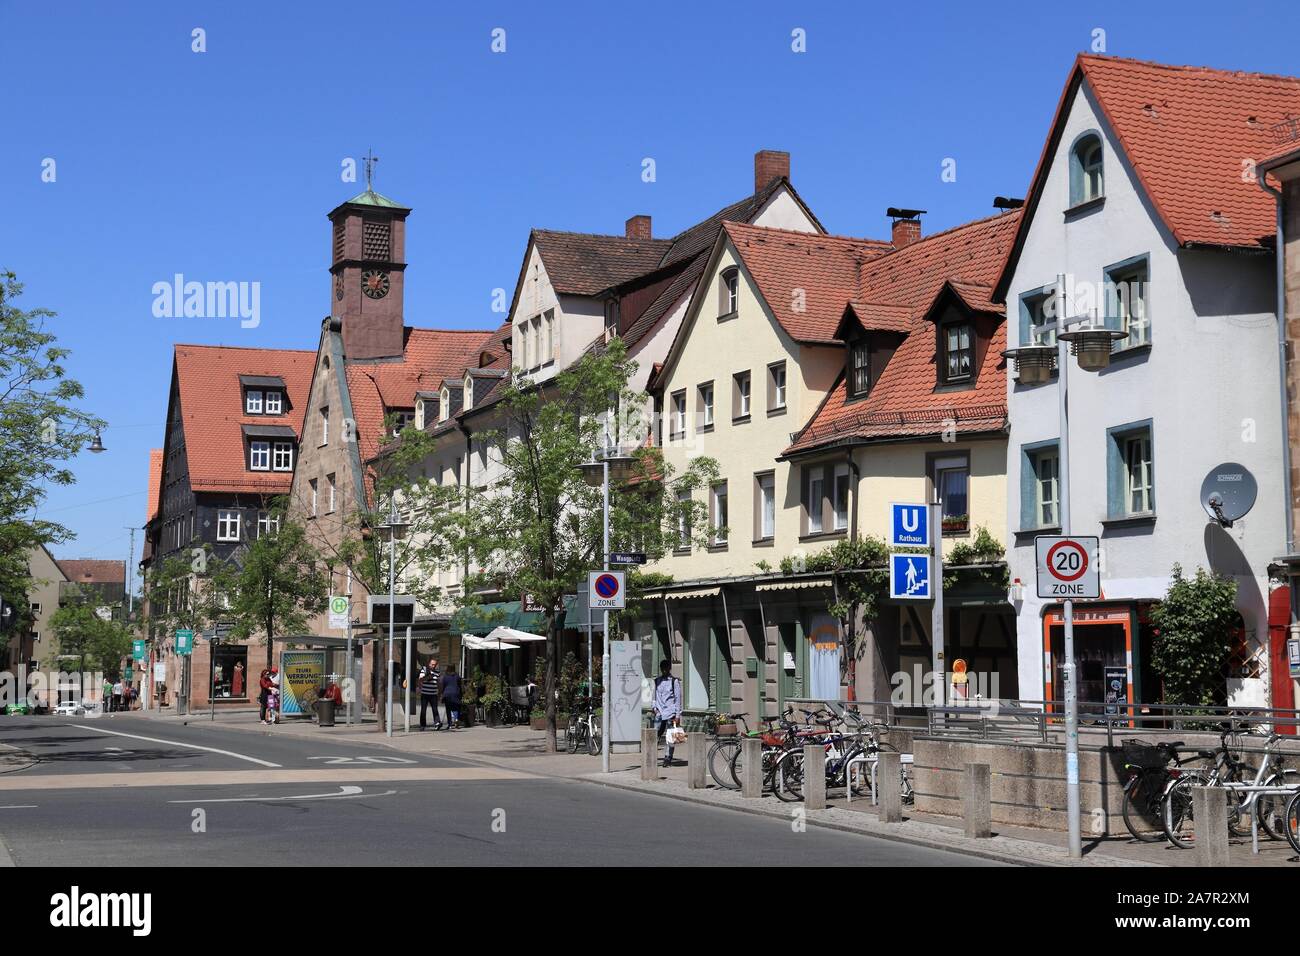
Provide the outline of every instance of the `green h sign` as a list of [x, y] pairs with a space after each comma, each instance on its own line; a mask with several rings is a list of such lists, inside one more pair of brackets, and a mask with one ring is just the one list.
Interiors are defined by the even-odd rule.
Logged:
[[192, 629], [177, 629], [175, 633], [175, 653], [179, 655], [188, 655], [192, 653], [194, 633]]

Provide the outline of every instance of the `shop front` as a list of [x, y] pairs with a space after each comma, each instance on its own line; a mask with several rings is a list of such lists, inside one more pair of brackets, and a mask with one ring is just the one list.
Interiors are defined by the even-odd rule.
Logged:
[[[1076, 604], [1073, 609], [1075, 661], [1078, 678], [1077, 696], [1081, 705], [1108, 703], [1108, 692], [1120, 691], [1109, 699], [1110, 703], [1135, 705], [1154, 702], [1156, 689], [1149, 667], [1149, 641], [1151, 627], [1148, 616], [1149, 602], [1114, 602], [1094, 604]], [[1042, 617], [1043, 648], [1045, 669], [1044, 701], [1063, 701], [1065, 695], [1064, 612], [1060, 604], [1046, 607]], [[1123, 689], [1114, 688], [1110, 684], [1122, 677]]]

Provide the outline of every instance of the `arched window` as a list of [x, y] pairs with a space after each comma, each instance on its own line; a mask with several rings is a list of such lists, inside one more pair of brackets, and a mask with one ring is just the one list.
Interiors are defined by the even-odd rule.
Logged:
[[1104, 195], [1103, 152], [1102, 141], [1098, 135], [1090, 133], [1079, 138], [1072, 147], [1070, 163], [1070, 206], [1076, 206], [1100, 198]]

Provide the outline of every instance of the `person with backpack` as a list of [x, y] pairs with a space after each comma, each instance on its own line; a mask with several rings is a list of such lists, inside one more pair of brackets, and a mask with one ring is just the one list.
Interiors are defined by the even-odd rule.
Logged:
[[456, 666], [452, 664], [448, 668], [440, 683], [440, 691], [447, 714], [447, 731], [455, 729], [459, 727], [460, 712], [462, 703], [461, 678], [456, 670]]
[[674, 746], [666, 737], [667, 728], [678, 726], [682, 709], [682, 682], [671, 674], [671, 660], [665, 659], [660, 663], [660, 675], [654, 680], [653, 715], [658, 724], [658, 735], [665, 738], [667, 746], [663, 766], [668, 768], [672, 765]]
[[431, 707], [433, 712], [434, 730], [442, 730], [442, 722], [439, 709], [440, 675], [436, 659], [430, 659], [420, 671], [417, 685], [420, 696], [420, 730], [426, 730], [426, 710]]

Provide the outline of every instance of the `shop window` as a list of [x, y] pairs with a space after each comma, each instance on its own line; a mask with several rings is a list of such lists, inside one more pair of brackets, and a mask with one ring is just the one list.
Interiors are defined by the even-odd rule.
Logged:
[[211, 646], [211, 683], [215, 700], [234, 700], [247, 699], [249, 695], [248, 684], [248, 647], [244, 645], [228, 644], [216, 644]]

